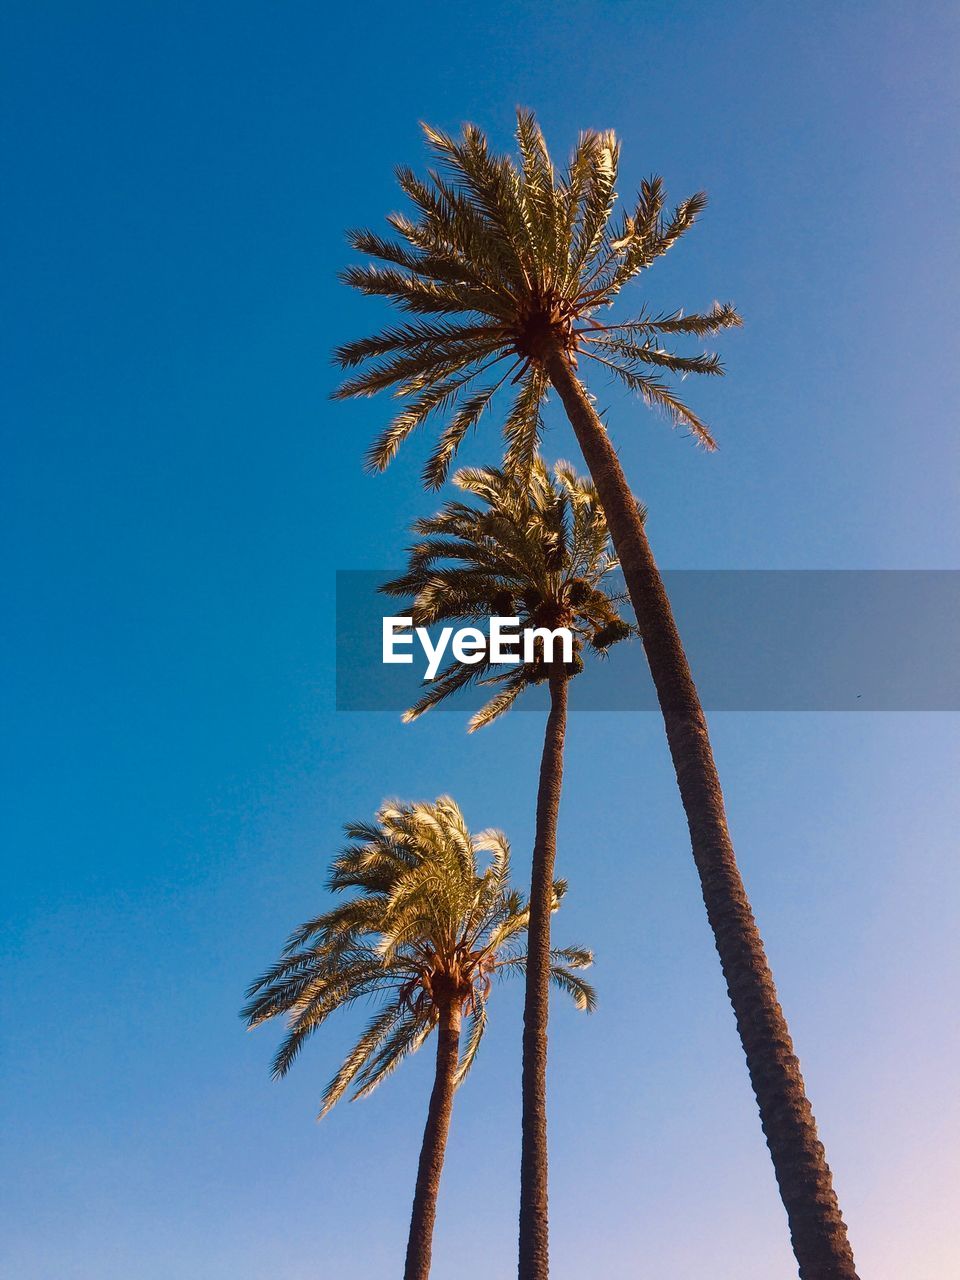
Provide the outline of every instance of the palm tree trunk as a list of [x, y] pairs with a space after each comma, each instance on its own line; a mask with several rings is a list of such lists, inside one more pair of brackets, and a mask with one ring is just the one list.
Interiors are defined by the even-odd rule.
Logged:
[[459, 1051], [461, 1013], [459, 1001], [454, 998], [441, 1008], [438, 1031], [435, 1077], [422, 1144], [405, 1263], [404, 1280], [428, 1280], [431, 1262], [432, 1242], [438, 1195], [451, 1116]]
[[519, 1280], [546, 1280], [549, 1268], [548, 1243], [548, 1165], [546, 1101], [547, 1030], [549, 1006], [551, 920], [558, 813], [561, 793], [567, 705], [567, 675], [563, 671], [550, 677], [551, 706], [546, 726], [539, 780], [531, 882], [524, 1015], [522, 1079], [522, 1135], [519, 1248]]
[[668, 599], [631, 492], [611, 442], [584, 389], [564, 355], [555, 352], [547, 361], [547, 372], [562, 401], [599, 494], [632, 601], [665, 724], [707, 912], [714, 936], [790, 1229], [801, 1280], [856, 1280], [855, 1264], [827, 1162], [762, 943], [740, 875], [727, 826], [724, 804], [706, 723]]

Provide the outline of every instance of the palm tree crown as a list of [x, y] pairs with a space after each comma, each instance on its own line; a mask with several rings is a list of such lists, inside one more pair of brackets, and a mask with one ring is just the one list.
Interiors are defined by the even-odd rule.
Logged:
[[[455, 801], [443, 796], [434, 803], [385, 803], [372, 824], [356, 823], [345, 827], [350, 843], [334, 862], [327, 886], [334, 892], [357, 891], [348, 901], [300, 926], [290, 937], [279, 962], [250, 986], [243, 1016], [251, 1028], [283, 1014], [289, 1019], [288, 1032], [274, 1060], [274, 1076], [285, 1076], [307, 1039], [334, 1012], [369, 996], [381, 1006], [325, 1090], [319, 1115], [323, 1117], [352, 1085], [355, 1099], [369, 1094], [409, 1054], [423, 1045], [438, 1023], [441, 1007], [454, 1003], [469, 1014], [470, 1025], [455, 1078], [459, 1084], [472, 1065], [485, 1028], [487, 1003], [493, 976], [523, 971], [527, 960], [522, 946], [529, 916], [524, 900], [509, 884], [510, 849], [504, 834], [491, 829], [472, 836]], [[579, 1009], [594, 1009], [594, 989], [576, 972], [592, 964], [591, 952], [574, 946], [553, 952], [552, 981], [571, 996]], [[561, 880], [554, 885], [554, 908], [558, 906], [567, 886]], [[479, 870], [477, 854], [489, 852], [489, 865]]]
[[[561, 460], [550, 469], [537, 454], [525, 476], [493, 468], [460, 469], [453, 483], [479, 501], [477, 505], [451, 500], [435, 516], [417, 521], [413, 530], [422, 539], [410, 548], [407, 573], [381, 586], [386, 595], [413, 598], [412, 613], [419, 626], [451, 621], [481, 622], [492, 616], [517, 617], [521, 627], [570, 628], [574, 637], [574, 659], [565, 674], [574, 676], [582, 667], [583, 646], [601, 655], [634, 630], [619, 616], [620, 595], [611, 594], [605, 583], [619, 563], [611, 551], [605, 518], [592, 483]], [[497, 687], [499, 691], [470, 721], [471, 730], [484, 726], [507, 711], [526, 686], [548, 679], [551, 665], [543, 661], [504, 667], [492, 666], [486, 653], [478, 663], [451, 662], [404, 718], [410, 721], [471, 683]]]
[[663, 181], [657, 176], [643, 182], [634, 209], [614, 221], [620, 145], [612, 132], [583, 132], [564, 173], [556, 172], [533, 114], [520, 110], [517, 123], [518, 158], [494, 155], [481, 130], [465, 124], [459, 141], [425, 124], [424, 130], [435, 164], [424, 180], [402, 166], [396, 174], [414, 214], [393, 213], [387, 219], [397, 237], [386, 238], [364, 229], [348, 233], [352, 247], [376, 261], [347, 268], [342, 279], [365, 294], [385, 297], [414, 318], [371, 337], [347, 343], [334, 351], [335, 362], [343, 369], [360, 368], [335, 393], [337, 398], [371, 395], [388, 388], [407, 402], [367, 453], [370, 468], [384, 470], [406, 437], [434, 414], [451, 413], [423, 473], [428, 487], [440, 487], [460, 444], [504, 385], [516, 389], [504, 422], [507, 466], [526, 469], [536, 451], [541, 429], [540, 411], [549, 383], [545, 360], [557, 349], [601, 365], [711, 449], [715, 444], [707, 427], [664, 381], [668, 373], [722, 374], [716, 354], [680, 355], [660, 343], [687, 334], [700, 338], [742, 323], [732, 304], [715, 304], [707, 313], [656, 315], [645, 311], [627, 321], [601, 324], [595, 314], [612, 303], [624, 285], [665, 253], [692, 226], [707, 200], [698, 192], [667, 213]]

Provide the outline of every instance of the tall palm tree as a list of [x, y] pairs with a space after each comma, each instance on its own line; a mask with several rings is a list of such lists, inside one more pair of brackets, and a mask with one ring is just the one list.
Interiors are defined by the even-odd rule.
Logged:
[[[472, 836], [455, 801], [443, 796], [434, 803], [385, 803], [372, 823], [353, 823], [345, 827], [350, 843], [334, 862], [328, 885], [333, 892], [356, 891], [346, 902], [306, 922], [291, 935], [279, 961], [250, 986], [243, 1016], [251, 1028], [281, 1015], [288, 1018], [288, 1031], [273, 1061], [274, 1078], [286, 1075], [306, 1041], [333, 1012], [370, 997], [379, 1004], [377, 1012], [328, 1085], [321, 1102], [321, 1119], [352, 1086], [354, 1099], [366, 1096], [437, 1029], [436, 1069], [421, 1149], [403, 1280], [426, 1280], [429, 1274], [436, 1206], [455, 1090], [472, 1066], [485, 1028], [492, 977], [525, 971], [526, 957], [522, 944], [529, 917], [523, 898], [509, 886], [510, 850], [504, 834], [491, 830]], [[594, 1009], [595, 993], [577, 971], [591, 965], [592, 953], [577, 947], [552, 952], [550, 978], [584, 1010]], [[553, 887], [551, 908], [557, 908], [567, 886], [559, 881]], [[489, 866], [480, 871], [477, 854], [490, 852]], [[461, 1052], [461, 1031], [464, 1014], [469, 1024]]]
[[583, 668], [583, 652], [602, 654], [633, 631], [618, 615], [619, 598], [605, 586], [617, 562], [610, 549], [606, 522], [593, 485], [562, 461], [550, 468], [537, 456], [524, 477], [492, 468], [459, 470], [453, 478], [458, 487], [477, 500], [477, 506], [452, 500], [438, 513], [413, 525], [420, 540], [410, 549], [407, 573], [381, 587], [387, 595], [412, 599], [411, 613], [418, 626], [449, 622], [482, 623], [492, 616], [516, 618], [521, 628], [569, 628], [573, 636], [573, 662], [547, 661], [541, 649], [532, 663], [504, 667], [492, 663], [489, 649], [474, 664], [452, 660], [404, 718], [410, 721], [467, 686], [478, 685], [499, 690], [470, 720], [471, 732], [497, 719], [531, 684], [549, 683], [550, 701], [540, 768], [531, 879], [523, 1042], [520, 1249], [545, 1268], [548, 1256], [548, 1174], [546, 1098], [547, 1039], [551, 953], [550, 921], [563, 767], [569, 679]]
[[[365, 294], [388, 298], [411, 318], [336, 351], [338, 365], [354, 371], [336, 393], [341, 398], [392, 389], [406, 403], [368, 452], [369, 467], [383, 470], [409, 435], [433, 415], [448, 415], [424, 474], [427, 485], [439, 487], [461, 442], [504, 387], [514, 393], [504, 418], [507, 466], [525, 469], [537, 447], [543, 401], [552, 387], [564, 406], [603, 506], [629, 592], [660, 704], [704, 897], [803, 1280], [855, 1280], [855, 1263], [793, 1046], [734, 855], [707, 725], [663, 583], [619, 459], [580, 373], [589, 367], [619, 379], [710, 449], [715, 445], [709, 429], [665, 380], [670, 373], [716, 375], [723, 371], [714, 354], [682, 355], [662, 345], [688, 334], [700, 339], [741, 323], [734, 306], [717, 304], [704, 313], [640, 314], [624, 321], [599, 319], [625, 285], [663, 255], [691, 228], [706, 202], [698, 193], [667, 212], [661, 179], [643, 181], [635, 207], [614, 222], [619, 145], [613, 133], [582, 133], [565, 172], [556, 172], [534, 116], [521, 110], [517, 128], [518, 158], [495, 155], [480, 129], [466, 125], [459, 140], [428, 126], [425, 135], [436, 164], [424, 180], [402, 167], [397, 180], [412, 204], [412, 214], [390, 214], [391, 238], [363, 230], [349, 235], [354, 248], [375, 261], [346, 269], [344, 280]], [[528, 1258], [521, 1265], [522, 1280], [543, 1280], [544, 1268]]]

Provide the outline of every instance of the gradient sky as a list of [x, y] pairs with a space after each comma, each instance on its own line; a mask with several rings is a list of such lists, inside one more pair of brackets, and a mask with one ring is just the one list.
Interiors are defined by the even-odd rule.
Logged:
[[[418, 118], [453, 128], [469, 117], [506, 144], [516, 103], [534, 107], [560, 156], [583, 126], [613, 127], [624, 137], [623, 194], [658, 170], [676, 198], [705, 186], [712, 204], [702, 223], [634, 295], [666, 309], [734, 298], [748, 323], [721, 343], [730, 377], [686, 390], [716, 428], [722, 451], [709, 457], [619, 391], [598, 386], [661, 563], [670, 567], [956, 568], [959, 564], [956, 340], [959, 14], [954, 5], [612, 3], [387, 6], [6, 2], [2, 28], [4, 314], [0, 520], [3, 531], [4, 1168], [0, 1272], [11, 1280], [384, 1280], [399, 1273], [431, 1065], [423, 1054], [370, 1099], [313, 1124], [316, 1103], [353, 1023], [330, 1024], [281, 1085], [267, 1076], [275, 1033], [245, 1034], [237, 1017], [245, 984], [270, 961], [291, 926], [323, 905], [323, 872], [345, 819], [368, 817], [383, 797], [457, 796], [473, 826], [503, 826], [526, 876], [541, 720], [527, 713], [468, 739], [455, 712], [404, 729], [394, 715], [333, 712], [333, 570], [393, 566], [410, 520], [436, 504], [417, 489], [422, 441], [383, 478], [364, 477], [359, 461], [385, 405], [330, 406], [330, 346], [375, 327], [381, 310], [337, 285], [345, 227], [378, 220], [397, 203], [391, 166], [422, 163]], [[711, 720], [736, 845], [798, 1046], [862, 1272], [870, 1280], [942, 1280], [960, 1274], [957, 1065], [957, 715], [725, 714]], [[552, 1210], [555, 1280], [786, 1280], [795, 1274], [786, 1228], [700, 898], [658, 717], [581, 714], [571, 722], [559, 865], [572, 884], [554, 936], [594, 946], [601, 1007], [591, 1021], [558, 1004], [551, 1038]], [[456, 1107], [436, 1240], [436, 1280], [500, 1280], [513, 1274], [518, 1154], [519, 988], [496, 991], [489, 1042]], [[488, 427], [467, 456], [490, 459], [497, 441]], [[573, 451], [559, 424], [546, 441], [551, 457]]]

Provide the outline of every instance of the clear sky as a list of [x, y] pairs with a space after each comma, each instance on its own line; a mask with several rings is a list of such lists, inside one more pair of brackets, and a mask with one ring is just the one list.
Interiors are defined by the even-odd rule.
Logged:
[[[424, 1054], [370, 1099], [314, 1124], [315, 1106], [353, 1024], [330, 1024], [283, 1084], [268, 1079], [274, 1032], [244, 1033], [237, 1015], [245, 984], [271, 960], [290, 927], [324, 905], [323, 872], [345, 819], [369, 817], [383, 797], [457, 796], [473, 826], [505, 827], [526, 877], [541, 720], [529, 713], [468, 739], [454, 712], [405, 729], [393, 715], [333, 711], [333, 571], [394, 566], [410, 520], [436, 504], [417, 489], [421, 444], [381, 479], [363, 476], [359, 459], [386, 406], [329, 404], [331, 345], [374, 328], [382, 312], [337, 284], [345, 227], [375, 221], [396, 204], [392, 165], [422, 163], [419, 118], [453, 128], [469, 117], [506, 144], [516, 103], [534, 106], [561, 156], [582, 126], [613, 127], [624, 137], [623, 194], [657, 170], [677, 198], [705, 186], [713, 201], [704, 220], [637, 293], [663, 309], [735, 299], [748, 324], [722, 341], [728, 379], [686, 388], [722, 442], [710, 457], [617, 391], [599, 387], [661, 564], [671, 567], [957, 568], [958, 10], [951, 4], [568, 3], [396, 5], [8, 3], [2, 27], [3, 533], [4, 1169], [0, 1272], [11, 1280], [385, 1280], [399, 1271], [431, 1065]], [[957, 715], [724, 714], [711, 719], [738, 854], [769, 950], [865, 1279], [940, 1280], [960, 1274], [957, 1067]], [[595, 947], [601, 1008], [590, 1021], [558, 1004], [551, 1037], [552, 1214], [556, 1280], [787, 1280], [796, 1270], [700, 896], [657, 716], [582, 715], [571, 723], [559, 866], [572, 884], [555, 936]], [[457, 1103], [436, 1237], [436, 1280], [488, 1280], [512, 1275], [517, 1194], [519, 990], [496, 991], [489, 1043]], [[559, 424], [546, 441], [551, 457], [573, 449]], [[468, 457], [492, 458], [497, 439], [488, 429]]]

